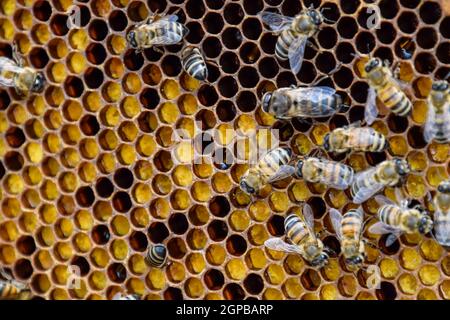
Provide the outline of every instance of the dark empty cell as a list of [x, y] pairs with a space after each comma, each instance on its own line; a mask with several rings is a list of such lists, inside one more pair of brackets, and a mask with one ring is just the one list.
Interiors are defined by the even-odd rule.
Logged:
[[343, 67], [333, 75], [334, 80], [336, 84], [340, 87], [344, 89], [349, 87], [351, 84], [353, 80], [353, 75], [351, 69], [350, 69], [346, 67]]
[[380, 47], [374, 52], [374, 56], [379, 58], [384, 61], [386, 60], [389, 61], [390, 65], [392, 65], [394, 60], [393, 54], [391, 49], [387, 47]]
[[[164, 53], [164, 49], [168, 48], [166, 47], [158, 47], [158, 49], [155, 48], [157, 47], [150, 47], [152, 48], [148, 48], [143, 51], [145, 58], [146, 59], [153, 62], [159, 61], [161, 57], [162, 57]], [[144, 61], [142, 54], [138, 53], [136, 50], [132, 49], [133, 52], [138, 59], [142, 59], [142, 63], [139, 65], [138, 69], [141, 67]]]
[[225, 217], [230, 211], [230, 206], [229, 202], [226, 197], [222, 196], [215, 196], [209, 203], [209, 209], [211, 213], [215, 216], [220, 217]]
[[220, 65], [223, 71], [226, 73], [234, 74], [239, 68], [239, 62], [240, 64], [238, 57], [235, 53], [231, 52], [224, 52], [220, 58]]
[[205, 7], [202, 0], [189, 0], [186, 4], [186, 12], [188, 16], [194, 19], [198, 19], [202, 17], [205, 13]]
[[85, 186], [79, 188], [76, 193], [76, 199], [79, 205], [83, 207], [90, 207], [93, 203], [95, 199], [95, 196], [93, 191], [91, 187], [87, 186]]
[[213, 128], [216, 124], [216, 119], [214, 114], [212, 111], [203, 109], [196, 114], [195, 120], [201, 123], [198, 123], [199, 126], [201, 130], [207, 130]]
[[438, 36], [433, 28], [426, 27], [421, 29], [420, 29], [417, 34], [416, 40], [418, 45], [424, 49], [428, 49], [433, 48], [436, 44], [438, 40]]
[[[262, 0], [245, 0], [243, 1], [243, 5], [245, 12], [249, 15], [255, 15], [262, 11], [264, 7], [264, 4]], [[214, 0], [208, 0], [211, 1], [216, 1]]]
[[269, 220], [267, 226], [269, 231], [271, 235], [276, 236], [283, 236], [285, 233], [284, 221], [284, 217], [283, 217], [279, 215], [273, 215]]
[[20, 280], [25, 280], [30, 278], [33, 272], [33, 266], [32, 266], [30, 261], [26, 259], [18, 259], [14, 266], [14, 272]]
[[185, 37], [185, 38], [189, 43], [194, 44], [198, 44], [203, 39], [204, 33], [204, 32], [201, 25], [197, 22], [190, 22], [185, 26], [188, 28], [189, 32]]
[[203, 51], [207, 58], [216, 58], [222, 51], [222, 46], [219, 39], [215, 37], [209, 37], [204, 40], [204, 41], [202, 45]]
[[375, 166], [382, 162], [386, 160], [386, 153], [384, 152], [375, 152], [377, 153], [371, 152], [366, 152], [365, 154], [367, 161], [370, 166]]
[[50, 23], [50, 27], [54, 34], [58, 36], [63, 36], [67, 34], [69, 30], [68, 25], [68, 15], [57, 14], [51, 19]]
[[231, 101], [227, 100], [223, 100], [221, 101], [220, 101], [216, 108], [216, 113], [219, 119], [223, 122], [229, 122], [233, 120], [236, 116], [236, 109], [234, 105]]
[[168, 241], [167, 245], [167, 249], [171, 257], [172, 257], [176, 259], [181, 259], [186, 255], [187, 249], [184, 241], [180, 238], [173, 238]]
[[9, 105], [11, 101], [11, 100], [7, 91], [5, 90], [0, 90], [0, 110], [6, 110]]
[[371, 33], [367, 32], [361, 32], [357, 35], [356, 40], [356, 48], [359, 52], [364, 54], [368, 54], [375, 48], [376, 42], [375, 38]]
[[98, 195], [103, 198], [107, 198], [110, 197], [114, 190], [114, 187], [111, 181], [107, 178], [101, 178], [97, 180], [96, 186], [96, 190]]
[[170, 216], [169, 221], [169, 226], [172, 232], [176, 234], [184, 234], [187, 230], [189, 225], [185, 215], [181, 213], [175, 213]]
[[380, 41], [381, 42], [385, 44], [391, 44], [394, 40], [396, 36], [396, 31], [394, 27], [391, 23], [385, 22], [380, 23], [380, 28], [376, 30], [377, 37]]
[[150, 88], [145, 88], [142, 92], [140, 96], [140, 101], [142, 104], [144, 108], [154, 110], [159, 103], [160, 99], [158, 92], [157, 91], [157, 90]]
[[335, 3], [324, 3], [321, 8], [322, 14], [326, 19], [325, 23], [332, 24], [333, 24], [339, 20], [340, 16], [340, 11], [338, 7]]
[[[419, 73], [426, 74], [432, 73], [436, 67], [437, 62], [433, 55], [429, 54], [431, 53], [424, 52], [423, 53], [419, 53], [416, 57], [414, 63], [416, 69]], [[449, 54], [450, 46], [447, 46], [447, 58], [449, 58], [449, 63], [450, 61]], [[436, 54], [439, 58], [444, 58], [440, 56], [440, 47], [439, 47]]]
[[420, 16], [423, 22], [427, 23], [428, 24], [433, 24], [435, 23], [441, 18], [442, 12], [440, 5], [436, 2], [427, 1], [421, 5], [420, 10]]
[[211, 269], [207, 271], [206, 272], [204, 276], [204, 281], [207, 287], [211, 290], [220, 290], [223, 286], [225, 281], [224, 276], [221, 271], [220, 271], [216, 269]]
[[324, 215], [326, 210], [326, 206], [324, 201], [322, 198], [318, 197], [310, 197], [307, 202], [311, 208], [316, 219], [321, 219], [323, 215]]
[[108, 272], [107, 270], [108, 275], [111, 280], [112, 281], [118, 283], [122, 283], [126, 280], [127, 274], [127, 272], [125, 266], [120, 263], [112, 263], [108, 268]]
[[417, 29], [419, 21], [418, 20], [417, 16], [412, 12], [403, 12], [399, 17], [397, 20], [398, 27], [405, 33], [413, 33]]
[[363, 82], [359, 81], [354, 83], [351, 88], [351, 95], [354, 100], [359, 103], [365, 103], [367, 99], [367, 95], [369, 87], [367, 83], [368, 82]]
[[340, 0], [340, 6], [343, 12], [347, 14], [352, 14], [356, 12], [359, 6], [361, 1], [359, 0]]
[[218, 84], [219, 92], [220, 90], [221, 95], [227, 98], [231, 98], [231, 97], [235, 96], [238, 90], [238, 85], [234, 77], [230, 76], [228, 76], [221, 79]]
[[109, 18], [109, 24], [114, 31], [123, 31], [127, 27], [128, 21], [126, 16], [124, 12], [119, 10], [114, 10], [111, 14]]
[[345, 63], [349, 63], [353, 60], [355, 52], [354, 48], [351, 44], [346, 42], [339, 43], [336, 49], [336, 57], [340, 62]]
[[96, 117], [92, 115], [86, 115], [81, 119], [80, 124], [81, 131], [86, 135], [89, 136], [93, 136], [97, 134], [100, 129], [100, 126], [98, 121]]
[[335, 114], [330, 120], [329, 124], [330, 130], [337, 128], [343, 127], [348, 125], [348, 121], [344, 115]]
[[243, 255], [246, 251], [247, 249], [247, 245], [246, 240], [241, 236], [236, 234], [229, 237], [226, 242], [227, 251], [231, 254], [235, 256], [239, 256]]
[[265, 57], [259, 62], [258, 67], [259, 71], [263, 77], [269, 78], [273, 78], [274, 77], [278, 74], [279, 70], [279, 68], [275, 58], [271, 57]]
[[33, 9], [33, 15], [38, 19], [42, 21], [47, 21], [50, 17], [52, 13], [52, 8], [48, 1], [38, 1], [34, 4]]
[[240, 84], [245, 88], [254, 88], [257, 84], [259, 80], [259, 76], [257, 72], [257, 70], [252, 67], [243, 67], [239, 72], [238, 77]]
[[397, 0], [381, 0], [379, 4], [380, 12], [382, 16], [383, 17], [387, 19], [391, 19], [395, 17], [397, 14], [399, 10], [399, 8]]
[[29, 56], [30, 61], [32, 65], [36, 68], [40, 69], [45, 67], [49, 61], [49, 57], [45, 49], [36, 47], [31, 50]]
[[248, 293], [256, 295], [260, 293], [261, 293], [264, 288], [264, 281], [261, 276], [255, 273], [250, 273], [244, 280], [244, 286]]
[[225, 6], [224, 12], [223, 14], [226, 21], [230, 24], [235, 25], [239, 24], [242, 20], [244, 16], [244, 12], [241, 6], [237, 3], [230, 3]]
[[2, 162], [0, 160], [0, 178], [1, 180], [6, 172], [5, 168]]
[[255, 18], [247, 18], [244, 22], [242, 26], [243, 32], [245, 37], [252, 40], [257, 40], [262, 32], [262, 28], [261, 24], [259, 20]]
[[404, 133], [408, 126], [408, 119], [405, 117], [403, 117], [390, 113], [387, 120], [388, 125], [392, 132], [397, 133]]
[[302, 82], [307, 83], [312, 83], [315, 79], [317, 75], [316, 69], [313, 63], [312, 63], [308, 61], [304, 61], [302, 65], [301, 69], [298, 75], [298, 79]]
[[[450, 42], [445, 42], [441, 44], [440, 44], [437, 49], [436, 51], [436, 55], [440, 62], [447, 64], [450, 64]], [[431, 62], [431, 61], [430, 57], [426, 58]], [[425, 53], [424, 53], [421, 55], [429, 55]], [[417, 61], [419, 55], [416, 60]]]
[[[129, 19], [130, 19], [134, 22], [141, 22], [143, 17], [141, 16], [141, 12], [145, 9], [145, 5], [143, 2], [139, 1], [134, 1], [128, 5], [127, 12], [126, 16], [127, 15]], [[163, 12], [161, 11], [151, 11], [154, 12]]]
[[321, 52], [316, 58], [315, 63], [318, 69], [323, 73], [328, 73], [333, 70], [336, 66], [336, 62], [332, 53], [328, 52]]
[[446, 79], [450, 72], [450, 68], [446, 67], [442, 67], [438, 69], [437, 69], [435, 73], [435, 79], [439, 79], [441, 80]]
[[227, 300], [243, 300], [245, 297], [245, 293], [241, 286], [239, 284], [235, 283], [230, 283], [225, 286], [225, 287], [223, 291], [224, 298]]
[[96, 19], [89, 24], [88, 31], [90, 37], [94, 40], [99, 41], [103, 41], [106, 37], [108, 34], [108, 27], [106, 22], [102, 20]]
[[[294, 84], [295, 86], [297, 82], [294, 75], [290, 72], [288, 72], [286, 71], [279, 74], [276, 80], [277, 86], [279, 88], [285, 87], [289, 87]], [[302, 63], [305, 64], [305, 62]]]
[[24, 133], [21, 128], [17, 127], [12, 127], [7, 130], [6, 135], [6, 140], [10, 147], [14, 148], [18, 148], [24, 143], [26, 138]]
[[105, 48], [99, 43], [92, 43], [87, 47], [86, 51], [87, 59], [92, 63], [97, 65], [103, 63], [106, 58], [107, 54]]
[[404, 7], [411, 8], [411, 9], [416, 8], [421, 1], [422, 0], [400, 0], [400, 4]]
[[395, 52], [396, 56], [406, 60], [411, 59], [415, 51], [415, 47], [416, 47], [415, 43], [411, 38], [407, 37], [402, 37], [396, 42], [395, 47]]
[[239, 54], [241, 58], [244, 63], [252, 64], [259, 59], [260, 55], [260, 52], [257, 45], [256, 44], [251, 42], [248, 42], [241, 46]]
[[340, 241], [334, 236], [327, 236], [327, 237], [323, 239], [324, 246], [325, 246], [333, 251], [333, 255], [331, 256], [338, 256], [341, 251], [340, 245]]
[[130, 196], [127, 192], [117, 192], [113, 197], [113, 205], [114, 209], [118, 211], [123, 213], [127, 212], [131, 209], [132, 203]]
[[168, 4], [166, 0], [147, 0], [147, 4], [150, 11], [153, 12], [165, 12], [166, 9]]
[[140, 252], [144, 252], [147, 248], [148, 244], [148, 240], [146, 236], [143, 232], [138, 231], [134, 231], [130, 236], [129, 241], [131, 248], [136, 251]]
[[66, 93], [71, 97], [77, 98], [81, 96], [84, 90], [84, 86], [82, 81], [79, 77], [69, 76], [65, 81], [64, 86]]
[[382, 281], [379, 286], [375, 291], [378, 300], [395, 300], [397, 294], [395, 286], [391, 283], [386, 281]]
[[270, 6], [276, 6], [280, 5], [283, 1], [281, 0], [264, 0], [264, 2]]
[[450, 17], [445, 17], [442, 21], [440, 25], [440, 32], [444, 38], [449, 39], [450, 37]]
[[274, 129], [278, 130], [279, 140], [285, 142], [283, 141], [288, 141], [292, 136], [294, 132], [294, 130], [292, 126], [289, 122], [285, 121], [279, 121], [274, 124], [273, 129]]
[[349, 112], [349, 122], [352, 123], [358, 121], [363, 121], [364, 117], [365, 107], [361, 106], [355, 106], [351, 108]]
[[92, 230], [92, 238], [96, 244], [103, 245], [109, 242], [110, 238], [110, 232], [107, 226], [105, 225], [96, 225]]
[[229, 169], [234, 162], [234, 158], [232, 153], [229, 149], [225, 148], [221, 148], [216, 150], [215, 150], [213, 155], [213, 159], [215, 167], [220, 170], [225, 170]]
[[206, 29], [209, 33], [215, 34], [219, 33], [222, 29], [224, 25], [223, 19], [221, 15], [215, 12], [211, 12], [207, 14], [203, 20], [203, 23]]
[[15, 151], [11, 151], [7, 153], [6, 153], [4, 157], [4, 163], [7, 169], [11, 170], [12, 171], [18, 171], [22, 169], [24, 163], [24, 159], [22, 155], [19, 153]]
[[19, 252], [24, 255], [31, 255], [36, 249], [36, 245], [33, 237], [29, 236], [23, 236], [19, 238], [16, 244], [16, 246]]
[[[329, 49], [333, 48], [336, 44], [337, 40], [337, 34], [333, 27], [324, 27], [318, 34], [317, 38], [319, 43], [322, 48]], [[353, 36], [349, 37], [352, 38]]]
[[303, 0], [303, 6], [306, 8], [319, 8], [322, 0]]
[[164, 73], [168, 76], [172, 77], [176, 76], [180, 73], [182, 68], [180, 60], [177, 56], [173, 55], [169, 55], [165, 56], [161, 64]]
[[380, 18], [378, 15], [377, 7], [376, 9], [374, 6], [364, 7], [359, 10], [357, 19], [358, 23], [362, 28], [369, 29], [373, 30], [373, 29], [378, 27]]
[[238, 95], [236, 102], [239, 109], [244, 112], [250, 112], [254, 110], [256, 108], [257, 104], [257, 100], [255, 95], [250, 91], [241, 91]]
[[278, 38], [277, 36], [271, 33], [265, 33], [261, 38], [260, 45], [263, 51], [268, 54], [274, 54], [275, 50], [276, 43]]
[[[358, 30], [358, 26], [354, 18], [348, 17], [343, 17], [339, 20], [337, 28], [339, 33], [342, 37], [347, 39], [351, 39], [354, 37]], [[334, 29], [330, 27], [331, 31], [329, 31], [330, 37], [333, 31], [334, 33]], [[332, 44], [336, 43], [335, 39]], [[336, 35], [334, 37], [336, 40]]]
[[320, 284], [321, 280], [320, 276], [316, 270], [310, 269], [306, 269], [302, 274], [300, 280], [305, 289], [314, 291], [317, 290]]
[[99, 69], [94, 67], [89, 67], [84, 74], [84, 79], [86, 84], [88, 88], [92, 89], [96, 89], [100, 87], [103, 82], [104, 78], [104, 76], [103, 72]]
[[225, 29], [225, 30], [222, 34], [222, 40], [225, 46], [229, 49], [234, 49], [238, 48], [242, 41], [243, 40], [242, 35], [239, 29], [234, 27], [232, 27]]
[[148, 235], [150, 239], [153, 243], [160, 243], [169, 236], [169, 232], [167, 228], [164, 223], [160, 222], [155, 222], [150, 225], [150, 226], [148, 230]]
[[137, 53], [136, 50], [131, 49], [126, 52], [124, 56], [124, 63], [127, 68], [132, 71], [136, 71], [140, 69], [143, 65], [144, 61], [144, 59], [141, 53]]
[[160, 150], [154, 157], [154, 164], [158, 170], [162, 172], [166, 172], [170, 170], [173, 165], [171, 158], [170, 152], [169, 152], [165, 150]]
[[217, 93], [214, 87], [209, 85], [204, 85], [199, 89], [198, 94], [198, 98], [201, 104], [205, 106], [211, 106], [215, 104], [219, 98]]
[[218, 66], [214, 65], [211, 64], [207, 62], [208, 68], [208, 79], [207, 79], [209, 83], [214, 83], [221, 75], [221, 71]]
[[91, 16], [90, 11], [88, 7], [83, 5], [82, 6], [78, 5], [80, 17], [79, 23], [80, 27], [84, 27], [88, 24], [91, 19]]
[[181, 289], [172, 287], [168, 287], [164, 292], [163, 295], [165, 300], [174, 300], [178, 301], [183, 300], [183, 296], [182, 291]]
[[207, 230], [210, 237], [213, 241], [219, 242], [225, 239], [228, 233], [228, 229], [227, 225], [224, 221], [218, 220], [214, 220], [208, 225]]
[[414, 126], [408, 130], [408, 132], [407, 136], [409, 145], [416, 149], [420, 149], [425, 147], [427, 143], [426, 142], [423, 137], [421, 127], [417, 126]]

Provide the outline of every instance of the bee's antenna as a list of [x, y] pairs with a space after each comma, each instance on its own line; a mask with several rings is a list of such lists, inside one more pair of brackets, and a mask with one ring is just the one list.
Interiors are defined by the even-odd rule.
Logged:
[[448, 80], [450, 77], [450, 70], [447, 75], [442, 79], [444, 80]]

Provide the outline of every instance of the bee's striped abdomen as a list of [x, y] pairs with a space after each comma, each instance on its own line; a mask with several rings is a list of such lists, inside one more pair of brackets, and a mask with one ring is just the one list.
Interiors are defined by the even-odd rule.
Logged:
[[275, 55], [281, 60], [287, 60], [288, 56], [289, 48], [293, 42], [297, 37], [297, 35], [292, 30], [288, 29], [283, 31], [282, 31], [277, 40], [275, 50]]
[[207, 66], [201, 54], [198, 50], [192, 49], [182, 61], [183, 67], [188, 74], [192, 77], [201, 81], [205, 81], [208, 77]]
[[322, 168], [323, 172], [319, 175], [320, 182], [324, 184], [328, 184], [344, 186], [349, 186], [353, 181], [354, 176], [354, 172], [352, 168], [348, 166], [335, 162], [325, 160], [321, 160], [319, 164]]
[[305, 224], [299, 217], [294, 214], [289, 214], [285, 219], [285, 229], [287, 237], [295, 244], [299, 245], [301, 242], [309, 236], [309, 231]]
[[397, 227], [401, 224], [401, 220], [402, 210], [398, 206], [392, 205], [385, 205], [381, 207], [380, 207], [378, 211], [378, 214], [380, 221], [384, 223], [393, 227]]
[[9, 283], [4, 281], [0, 281], [0, 299], [4, 299], [8, 298], [10, 299], [18, 297], [18, 296], [20, 292], [19, 288], [18, 288], [12, 284]]
[[[450, 213], [446, 213], [448, 214], [440, 214], [438, 218], [434, 221], [436, 230], [437, 229], [446, 230], [450, 230]], [[436, 232], [435, 235], [437, 241], [442, 245], [448, 247], [450, 247], [450, 238], [446, 237], [442, 237], [444, 236], [438, 232]]]
[[162, 245], [157, 245], [153, 246], [149, 249], [146, 257], [146, 261], [150, 266], [155, 267], [163, 267], [166, 262], [167, 258], [167, 249]]
[[276, 174], [280, 167], [281, 166], [289, 163], [291, 158], [291, 154], [290, 150], [283, 148], [279, 148], [274, 150], [273, 150], [265, 156], [262, 160], [260, 164], [260, 168], [267, 177], [269, 178], [275, 174]]
[[155, 30], [155, 37], [159, 38], [163, 38], [167, 39], [166, 43], [160, 43], [156, 42], [152, 43], [155, 45], [162, 44], [174, 44], [179, 42], [183, 37], [185, 33], [185, 29], [184, 29], [183, 25], [177, 22], [169, 21], [162, 26], [164, 27], [157, 27]]
[[412, 108], [412, 104], [407, 97], [405, 93], [395, 86], [386, 85], [386, 86], [382, 88], [378, 91], [378, 95], [380, 99], [385, 105], [388, 108], [394, 113], [400, 116], [406, 116], [410, 112]]
[[356, 238], [362, 228], [363, 218], [361, 211], [357, 210], [351, 210], [344, 214], [342, 221], [342, 233], [343, 237], [348, 239], [352, 239]]

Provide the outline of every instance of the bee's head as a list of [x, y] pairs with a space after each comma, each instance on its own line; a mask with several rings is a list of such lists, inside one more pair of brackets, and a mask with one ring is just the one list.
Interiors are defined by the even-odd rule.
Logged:
[[324, 137], [323, 145], [322, 145], [326, 152], [330, 151], [330, 140], [329, 142], [330, 137], [330, 133], [327, 133]]
[[270, 92], [268, 92], [264, 94], [262, 98], [262, 110], [267, 113], [269, 112], [270, 104], [272, 96], [272, 93]]
[[315, 9], [309, 9], [307, 13], [307, 15], [311, 18], [312, 22], [316, 25], [321, 25], [323, 22], [323, 18], [322, 13]]
[[346, 259], [345, 258], [345, 262], [348, 267], [353, 270], [355, 269], [359, 269], [362, 265], [365, 259], [364, 254], [359, 254]]
[[440, 80], [442, 81], [437, 81], [432, 84], [432, 90], [437, 91], [447, 91], [449, 88], [449, 84], [444, 80]]
[[407, 174], [411, 171], [410, 167], [407, 161], [403, 159], [399, 158], [397, 158], [393, 161], [395, 161], [395, 168], [397, 173], [401, 176], [403, 176]]
[[42, 92], [45, 84], [45, 79], [42, 73], [38, 72], [34, 80], [31, 90], [33, 92], [39, 93]]
[[254, 189], [251, 185], [250, 187], [249, 183], [244, 179], [240, 181], [240, 187], [245, 193], [250, 194], [254, 194], [256, 192], [255, 187]]
[[366, 73], [369, 73], [376, 68], [382, 66], [382, 62], [381, 59], [377, 58], [372, 58], [366, 63], [365, 68]]
[[126, 36], [128, 44], [133, 48], [135, 49], [138, 48], [138, 44], [136, 38], [136, 32], [134, 31], [130, 31]]
[[329, 254], [324, 251], [322, 251], [319, 256], [314, 259], [311, 261], [311, 265], [314, 267], [321, 268], [328, 264], [329, 258]]
[[441, 193], [450, 193], [450, 180], [444, 180], [446, 181], [442, 181], [438, 186], [437, 190]]
[[426, 214], [425, 214], [419, 219], [418, 224], [418, 229], [419, 233], [424, 234], [426, 234], [430, 232], [433, 228], [433, 222], [430, 216]]

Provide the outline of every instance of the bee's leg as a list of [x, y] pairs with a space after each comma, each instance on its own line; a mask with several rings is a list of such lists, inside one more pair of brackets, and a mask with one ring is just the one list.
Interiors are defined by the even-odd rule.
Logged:
[[378, 245], [377, 244], [372, 242], [365, 239], [362, 240], [364, 243], [365, 244], [375, 249], [380, 249]]
[[316, 51], [320, 51], [320, 50], [317, 46], [316, 44], [315, 44], [309, 40], [307, 40], [307, 45], [316, 50]]
[[165, 51], [156, 46], [154, 46], [153, 49], [157, 52], [163, 54], [165, 53]]
[[12, 45], [12, 57], [13, 59], [19, 67], [23, 67], [24, 63], [24, 59], [23, 59], [22, 55], [19, 50], [18, 47], [17, 43], [14, 41]]
[[0, 267], [0, 274], [5, 280], [9, 281], [13, 280], [12, 276], [2, 267]]

